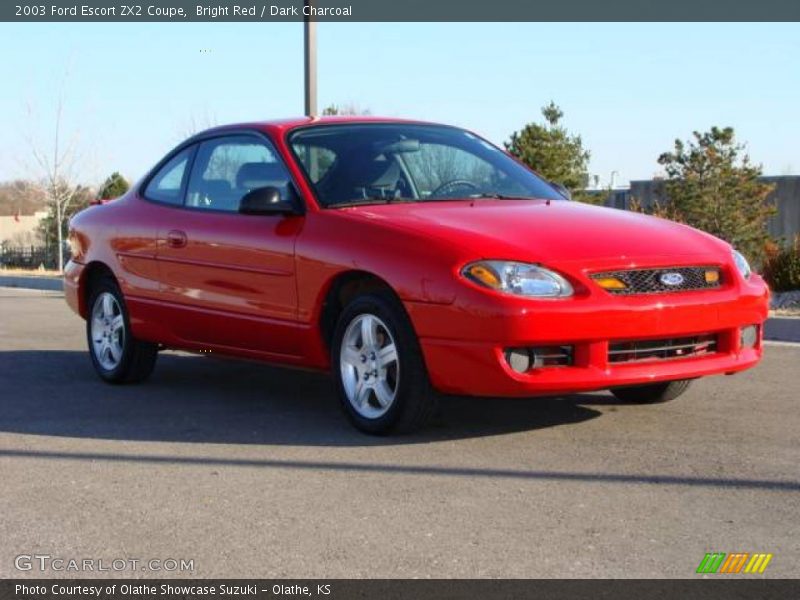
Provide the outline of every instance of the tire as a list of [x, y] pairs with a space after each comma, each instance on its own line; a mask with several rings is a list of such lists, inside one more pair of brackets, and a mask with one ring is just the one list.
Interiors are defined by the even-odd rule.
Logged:
[[683, 394], [689, 387], [693, 380], [677, 380], [675, 381], [665, 382], [654, 384], [614, 388], [610, 390], [614, 396], [625, 402], [645, 404], [660, 403], [672, 400]]
[[89, 307], [86, 323], [87, 342], [92, 363], [98, 375], [106, 382], [115, 384], [140, 382], [146, 379], [151, 373], [155, 365], [158, 349], [157, 345], [137, 340], [130, 333], [130, 322], [123, 296], [115, 280], [111, 277], [105, 276], [93, 283], [90, 290]]
[[331, 353], [332, 372], [335, 386], [344, 412], [356, 428], [370, 434], [409, 433], [423, 428], [438, 410], [437, 398], [430, 385], [417, 337], [401, 304], [389, 293], [371, 293], [356, 297], [342, 311], [334, 331]]

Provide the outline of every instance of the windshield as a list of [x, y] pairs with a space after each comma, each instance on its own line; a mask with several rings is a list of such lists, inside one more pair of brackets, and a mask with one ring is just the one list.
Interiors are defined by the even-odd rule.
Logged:
[[547, 183], [494, 146], [466, 131], [448, 126], [393, 123], [363, 123], [310, 126], [300, 129], [290, 135], [289, 142], [298, 160], [303, 166], [321, 204], [330, 207], [378, 203], [439, 201], [458, 199], [501, 198], [522, 199], [534, 198], [560, 200], [565, 199]]

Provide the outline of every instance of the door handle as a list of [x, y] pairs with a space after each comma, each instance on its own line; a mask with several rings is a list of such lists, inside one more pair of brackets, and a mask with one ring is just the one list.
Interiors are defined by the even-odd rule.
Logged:
[[185, 232], [178, 230], [172, 230], [167, 233], [166, 237], [167, 245], [172, 248], [184, 248], [187, 244], [187, 237]]

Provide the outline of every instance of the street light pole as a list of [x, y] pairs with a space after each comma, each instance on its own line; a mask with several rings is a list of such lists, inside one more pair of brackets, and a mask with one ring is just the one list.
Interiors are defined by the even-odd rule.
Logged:
[[[317, 115], [317, 87], [316, 22], [312, 20], [310, 16], [304, 16], [304, 66], [305, 88], [305, 114], [312, 117]], [[304, 5], [309, 8], [312, 4], [311, 0], [305, 0]]]

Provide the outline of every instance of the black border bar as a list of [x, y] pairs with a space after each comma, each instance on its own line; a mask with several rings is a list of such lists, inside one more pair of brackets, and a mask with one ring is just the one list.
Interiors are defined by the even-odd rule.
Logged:
[[[562, 599], [579, 600], [595, 600], [628, 598], [662, 600], [676, 599], [685, 600], [783, 600], [800, 597], [800, 580], [760, 579], [731, 575], [700, 579], [672, 580], [412, 580], [405, 579], [381, 580], [353, 580], [331, 579], [288, 580], [252, 579], [245, 580], [211, 579], [182, 580], [178, 579], [10, 579], [0, 580], [0, 600], [279, 600], [314, 598], [318, 600], [373, 599], [390, 600], [529, 599], [550, 600]], [[222, 585], [230, 588], [239, 587], [244, 594], [226, 593]], [[30, 593], [31, 587], [41, 587], [45, 593]], [[142, 593], [141, 586], [154, 587], [155, 593], [147, 590]], [[17, 586], [26, 586], [29, 592], [20, 592]], [[163, 594], [164, 586], [172, 586], [173, 590]], [[91, 588], [102, 588], [101, 593], [91, 593]], [[80, 588], [87, 588], [86, 592], [68, 592]], [[123, 593], [124, 586], [130, 586], [131, 592]]]
[[[800, 1], [795, 0], [453, 0], [311, 0], [316, 13], [311, 16], [311, 20], [336, 22], [545, 22], [562, 21], [607, 22], [682, 21], [686, 22], [737, 21], [800, 21]], [[4, 0], [0, 5], [0, 21], [17, 22], [214, 22], [275, 22], [302, 21], [304, 17], [304, 2], [295, 0], [242, 0], [234, 2], [226, 0], [169, 0], [165, 1], [115, 0]]]

